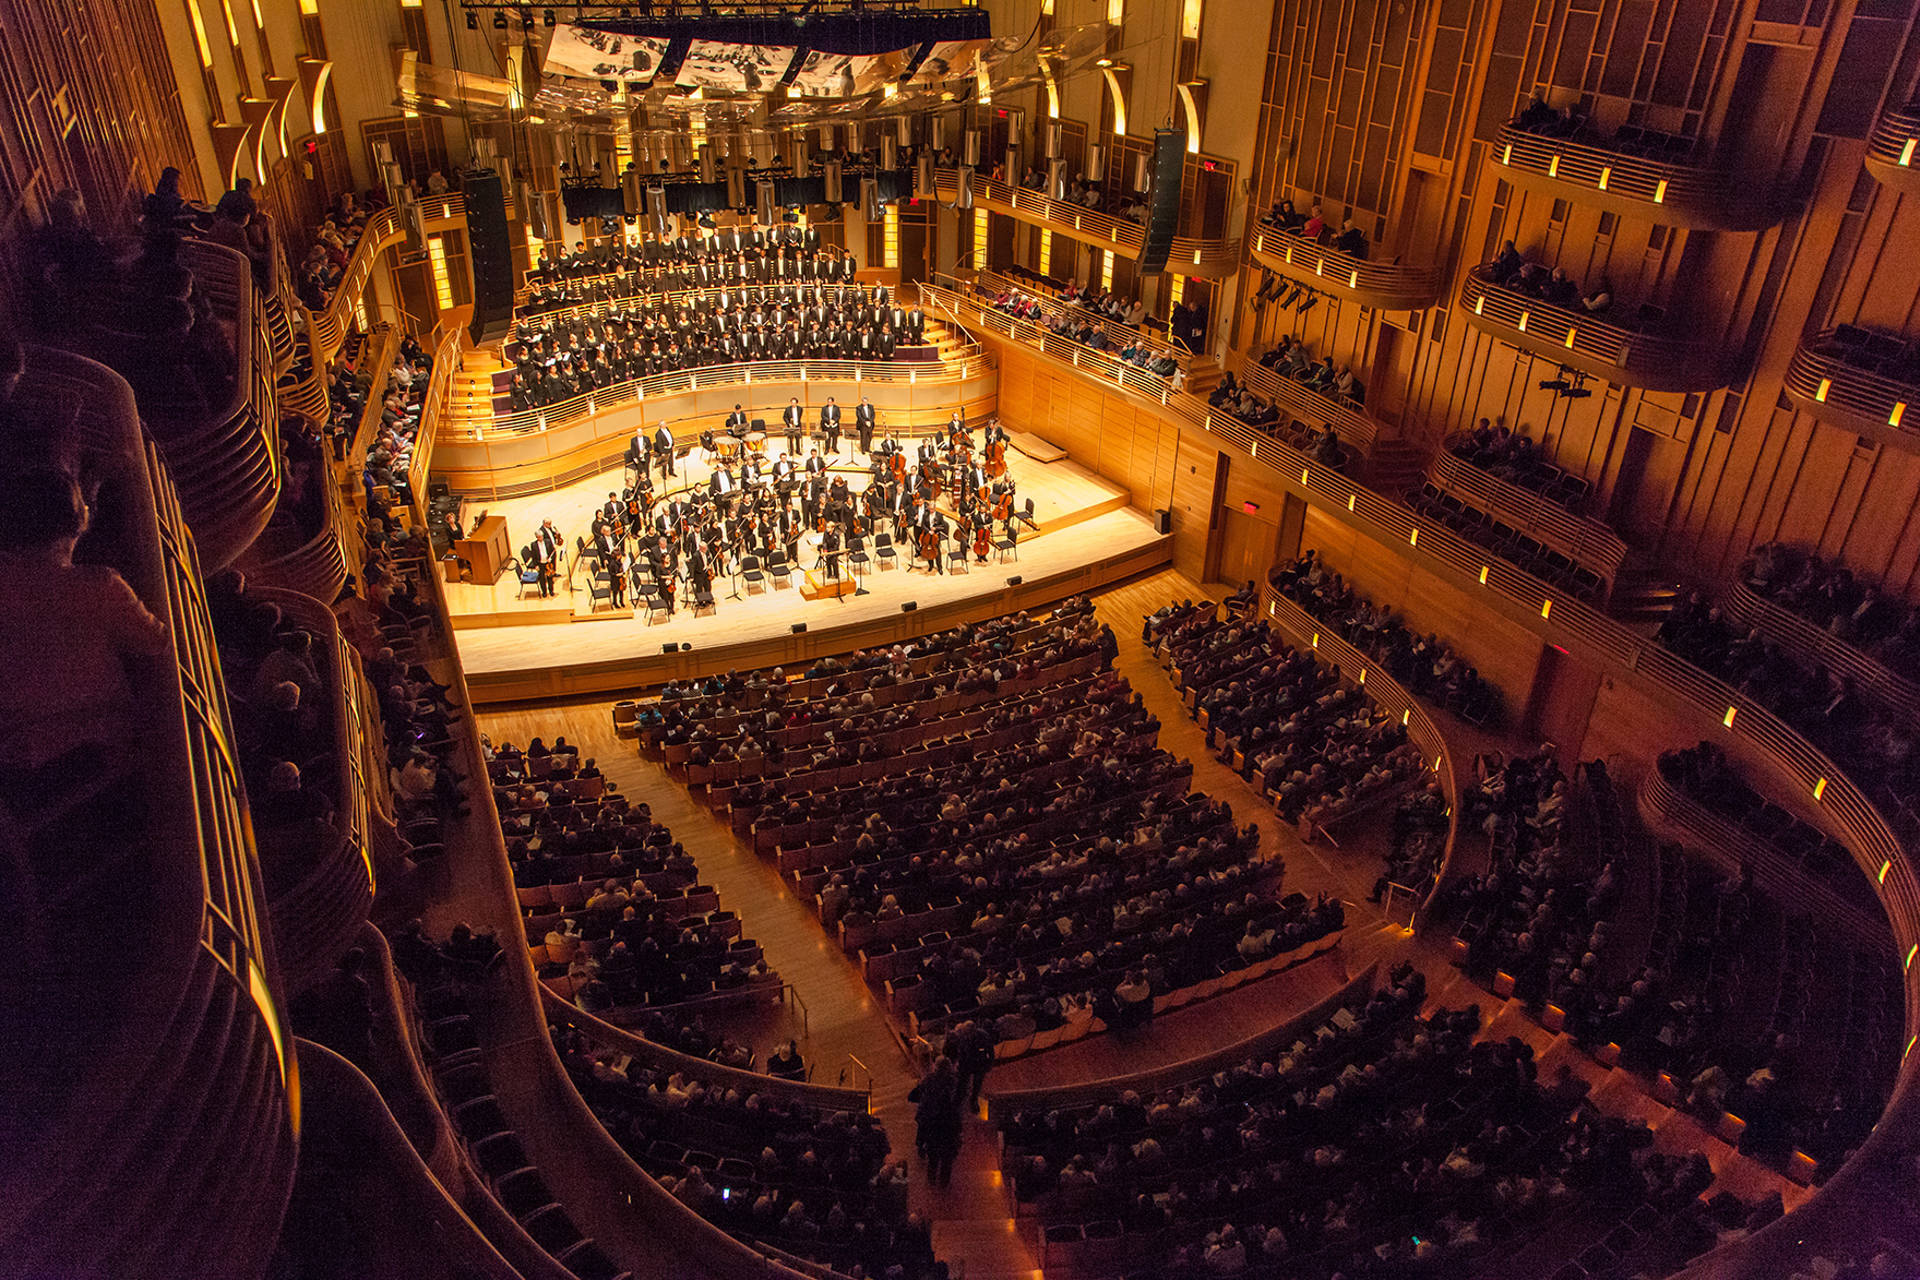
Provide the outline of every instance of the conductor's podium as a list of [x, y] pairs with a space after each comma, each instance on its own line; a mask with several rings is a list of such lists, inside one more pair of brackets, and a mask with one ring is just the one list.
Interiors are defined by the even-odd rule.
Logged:
[[801, 592], [804, 598], [811, 600], [856, 594], [857, 584], [852, 574], [844, 572], [839, 578], [829, 578], [823, 568], [804, 571], [804, 584]]

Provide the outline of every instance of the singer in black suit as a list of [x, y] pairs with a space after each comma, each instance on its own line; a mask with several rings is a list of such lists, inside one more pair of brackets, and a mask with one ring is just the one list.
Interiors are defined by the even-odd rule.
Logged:
[[674, 438], [670, 429], [663, 424], [655, 433], [654, 442], [654, 452], [660, 461], [664, 477], [672, 477], [676, 475], [674, 463]]
[[826, 452], [831, 456], [837, 454], [840, 435], [841, 411], [834, 399], [829, 397], [821, 412], [820, 427], [825, 439]]
[[856, 408], [856, 423], [860, 452], [869, 456], [872, 452], [872, 439], [876, 424], [876, 412], [868, 397], [863, 395], [860, 405]]

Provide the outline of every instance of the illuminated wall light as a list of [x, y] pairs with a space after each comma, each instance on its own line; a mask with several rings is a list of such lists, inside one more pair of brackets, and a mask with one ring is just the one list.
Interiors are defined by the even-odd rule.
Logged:
[[1053, 238], [1051, 230], [1043, 228], [1040, 233], [1039, 254], [1042, 273], [1051, 273], [1051, 259]]
[[1055, 0], [1042, 0], [1041, 11], [1043, 15], [1050, 17], [1054, 15], [1055, 11]]
[[186, 0], [187, 6], [199, 56], [204, 69], [211, 70], [213, 63], [211, 49], [198, 4], [195, 0]]
[[1183, 10], [1182, 25], [1182, 37], [1189, 39], [1198, 39], [1202, 14], [1202, 0], [1186, 0]]
[[1568, 329], [1564, 344], [1567, 349], [1573, 349], [1575, 345], [1577, 332], [1577, 328], [1570, 326]]
[[1512, 144], [1508, 143], [1503, 148], [1501, 163], [1504, 165], [1510, 165], [1512, 154]]
[[1559, 160], [1559, 156], [1557, 154], [1550, 158], [1550, 162], [1548, 168], [1548, 177], [1557, 177], [1557, 172]]
[[1883, 862], [1877, 876], [1877, 882], [1883, 885], [1890, 871], [1892, 864], [1889, 859]]
[[1403, 726], [1410, 723], [1410, 708], [1403, 709], [1402, 722]]
[[428, 245], [430, 262], [439, 306], [442, 311], [450, 310], [454, 305], [450, 277], [446, 262], [443, 238], [437, 235], [429, 237]]
[[898, 208], [896, 204], [889, 204], [885, 207], [883, 229], [883, 266], [892, 269], [897, 269], [899, 265], [899, 237]]
[[1106, 20], [1108, 25], [1118, 26], [1124, 21], [1124, 0], [1107, 0], [1106, 13]]
[[1482, 564], [1479, 573], [1478, 580], [1481, 585], [1486, 585], [1488, 581], [1490, 566]]
[[1474, 308], [1475, 314], [1479, 315], [1483, 314], [1484, 300], [1484, 295], [1480, 295], [1475, 298]]
[[1888, 425], [1892, 427], [1900, 427], [1906, 407], [1906, 402], [1902, 401], [1895, 404], [1889, 416]]
[[1312, 634], [1311, 643], [1311, 648], [1317, 651], [1320, 641], [1320, 633], [1316, 632]]
[[974, 212], [973, 230], [972, 263], [975, 270], [986, 270], [988, 252], [988, 210], [983, 206], [977, 206]]
[[1653, 199], [1653, 203], [1664, 203], [1664, 199], [1668, 186], [1668, 180], [1662, 179], [1658, 182]]
[[1551, 598], [1544, 599], [1541, 607], [1540, 616], [1544, 619], [1550, 618], [1551, 608], [1552, 603]]
[[1603, 166], [1598, 181], [1598, 189], [1601, 191], [1606, 191], [1609, 185], [1611, 172], [1610, 166]]
[[237, 48], [239, 43], [238, 32], [230, 0], [221, 0], [224, 22], [231, 46]]
[[1815, 401], [1824, 404], [1831, 389], [1832, 381], [1828, 378], [1822, 378], [1816, 390]]
[[1916, 150], [1916, 144], [1920, 143], [1920, 139], [1910, 138], [1904, 143], [1898, 163], [1902, 167], [1910, 167]]
[[1172, 275], [1172, 282], [1169, 292], [1169, 306], [1176, 305], [1183, 301], [1185, 277], [1177, 275]]
[[1347, 500], [1347, 509], [1351, 512], [1355, 511], [1356, 505], [1357, 494], [1350, 494]]
[[1917, 953], [1920, 953], [1920, 943], [1916, 943], [1911, 947], [1905, 958], [1904, 967], [1910, 969]]
[[1730, 705], [1727, 710], [1723, 718], [1723, 726], [1730, 729], [1733, 725], [1737, 715], [1737, 707]]
[[1310, 467], [1303, 467], [1300, 479], [1300, 483], [1304, 486], [1309, 483], [1310, 475]]
[[250, 8], [256, 30], [264, 30], [264, 22], [261, 11], [259, 0], [250, 0]]
[[1316, 261], [1314, 272], [1317, 277], [1324, 275], [1325, 259], [1322, 257]]
[[299, 5], [299, 11], [304, 16], [316, 16], [318, 11], [318, 0], [300, 0]]
[[1530, 318], [1530, 311], [1523, 310], [1520, 316], [1517, 327], [1520, 332], [1526, 332]]
[[1102, 261], [1101, 274], [1101, 289], [1108, 292], [1112, 290], [1114, 260], [1116, 255], [1110, 251], [1101, 252]]
[[[1101, 69], [1111, 95], [1114, 115], [1112, 133], [1117, 137], [1124, 137], [1126, 133], [1127, 109], [1125, 96], [1114, 68], [1110, 66]], [[1110, 13], [1120, 5], [1123, 0], [1111, 0]]]
[[[1049, 119], [1059, 119], [1060, 107], [1058, 86], [1050, 73], [1043, 73], [1047, 97], [1047, 113]], [[1050, 2], [1045, 12], [1051, 13]]]
[[1350, 271], [1348, 284], [1349, 288], [1358, 288], [1358, 275], [1357, 268]]
[[1818, 801], [1822, 799], [1827, 785], [1827, 779], [1823, 776], [1817, 779], [1814, 785], [1812, 793], [1815, 800]]
[[1367, 681], [1368, 671], [1364, 666], [1360, 671], [1357, 683], [1363, 685]]
[[1410, 530], [1409, 537], [1409, 546], [1417, 546], [1418, 533], [1419, 531], [1417, 527]]

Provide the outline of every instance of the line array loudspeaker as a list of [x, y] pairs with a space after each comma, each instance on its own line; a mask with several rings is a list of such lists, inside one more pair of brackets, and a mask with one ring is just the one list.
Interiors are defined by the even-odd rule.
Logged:
[[1181, 128], [1156, 130], [1153, 156], [1153, 173], [1149, 194], [1146, 232], [1139, 260], [1139, 270], [1142, 275], [1165, 271], [1169, 249], [1177, 228], [1185, 157], [1186, 131]]
[[473, 306], [470, 332], [473, 344], [477, 346], [503, 339], [511, 329], [513, 313], [513, 269], [500, 176], [492, 171], [476, 171], [465, 175], [467, 227]]

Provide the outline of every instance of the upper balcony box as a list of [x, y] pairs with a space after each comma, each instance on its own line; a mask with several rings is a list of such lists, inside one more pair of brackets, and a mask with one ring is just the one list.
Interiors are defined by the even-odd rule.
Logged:
[[1252, 234], [1251, 255], [1257, 264], [1282, 276], [1340, 299], [1352, 300], [1364, 306], [1391, 311], [1415, 310], [1433, 304], [1441, 294], [1442, 276], [1438, 268], [1404, 265], [1396, 262], [1372, 261], [1341, 252], [1331, 244], [1320, 243], [1272, 226], [1262, 226]]
[[1831, 425], [1910, 452], [1920, 452], [1920, 419], [1912, 411], [1920, 397], [1920, 341], [1847, 324], [1804, 339], [1789, 364], [1783, 388], [1795, 407]]
[[1513, 288], [1493, 282], [1484, 265], [1470, 271], [1462, 284], [1460, 303], [1467, 322], [1509, 344], [1556, 363], [1620, 385], [1665, 392], [1707, 391], [1722, 386], [1728, 381], [1718, 349], [1706, 343], [1625, 328], [1582, 312], [1565, 309]]
[[1608, 136], [1583, 128], [1565, 137], [1530, 131], [1510, 122], [1502, 127], [1491, 153], [1501, 177], [1519, 186], [1618, 214], [1678, 228], [1733, 231], [1760, 230], [1780, 222], [1789, 210], [1771, 197], [1770, 185], [1750, 182], [1732, 173], [1694, 163], [1674, 147], [1662, 144], [1663, 135], [1646, 135], [1643, 142], [1627, 129]]
[[1882, 114], [1869, 138], [1865, 166], [1880, 183], [1900, 192], [1911, 195], [1920, 194], [1920, 100], [1896, 108], [1890, 107]]

